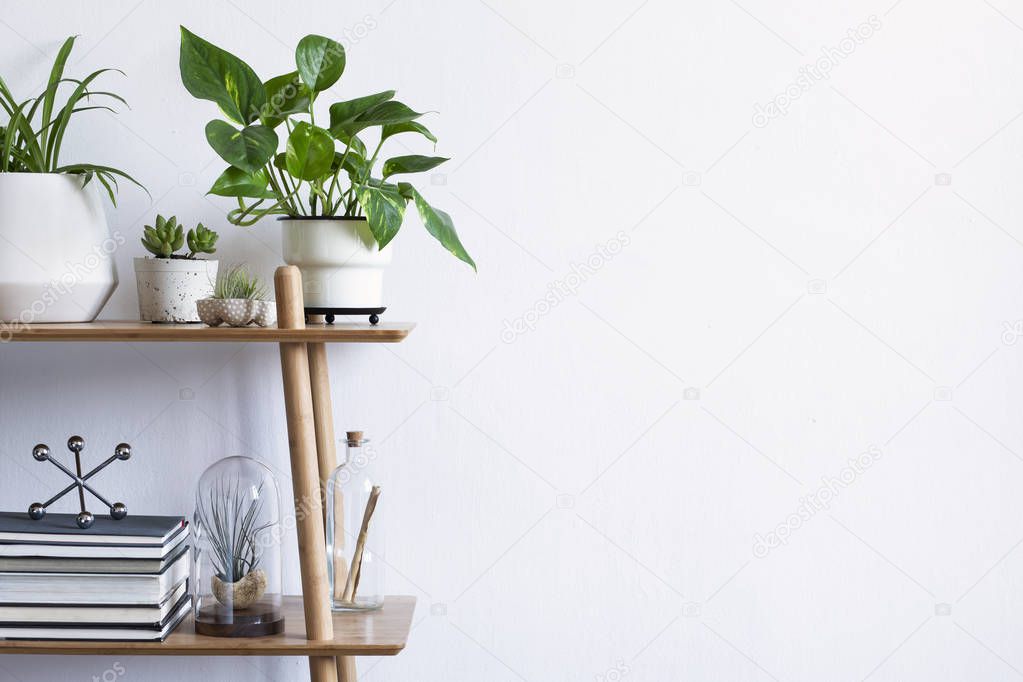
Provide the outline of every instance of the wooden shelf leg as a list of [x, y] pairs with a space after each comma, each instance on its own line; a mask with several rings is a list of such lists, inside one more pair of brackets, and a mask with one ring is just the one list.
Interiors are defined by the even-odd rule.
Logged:
[[[295, 505], [306, 631], [310, 640], [333, 639], [333, 623], [328, 600], [324, 527], [309, 366], [306, 343], [280, 343], [280, 350]], [[304, 326], [304, 307], [300, 272], [295, 266], [282, 266], [277, 269], [274, 278], [279, 328], [300, 328]], [[333, 656], [309, 657], [311, 682], [336, 682], [336, 664]]]
[[[333, 413], [326, 345], [322, 343], [308, 343], [307, 347], [315, 428], [315, 437], [321, 486], [325, 486], [337, 465], [336, 441], [333, 418]], [[337, 656], [336, 661], [338, 682], [356, 682], [357, 678], [355, 657]]]

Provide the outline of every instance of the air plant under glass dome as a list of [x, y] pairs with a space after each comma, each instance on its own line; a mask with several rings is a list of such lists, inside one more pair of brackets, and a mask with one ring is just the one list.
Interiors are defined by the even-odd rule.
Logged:
[[197, 487], [194, 520], [195, 545], [194, 600], [195, 629], [198, 634], [235, 637], [262, 636], [283, 632], [284, 621], [281, 609], [280, 497], [277, 483], [270, 469], [250, 457], [233, 456], [223, 459], [208, 468], [201, 477]]

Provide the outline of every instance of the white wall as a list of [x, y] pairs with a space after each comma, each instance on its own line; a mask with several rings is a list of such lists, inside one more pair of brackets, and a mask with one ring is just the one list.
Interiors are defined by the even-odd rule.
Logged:
[[[395, 87], [403, 100], [425, 110], [451, 162], [429, 195], [452, 214], [481, 271], [477, 277], [431, 242], [413, 217], [397, 240], [388, 283], [388, 318], [420, 323], [404, 345], [331, 348], [338, 429], [361, 428], [376, 439], [389, 475], [388, 500], [402, 520], [392, 528], [393, 591], [419, 596], [410, 647], [396, 659], [360, 662], [366, 681], [637, 680], [1008, 680], [1023, 675], [1022, 431], [1019, 427], [1023, 265], [1020, 147], [1023, 142], [1023, 9], [1007, 0], [816, 2], [560, 2], [376, 0], [301, 3], [126, 0], [31, 3], [1, 0], [0, 71], [18, 93], [36, 90], [62, 37], [81, 33], [73, 71], [118, 65], [129, 75], [110, 84], [132, 102], [130, 112], [81, 119], [67, 158], [109, 162], [137, 173], [154, 198], [127, 189], [109, 220], [131, 240], [116, 256], [122, 282], [104, 316], [133, 317], [135, 238], [156, 211], [220, 228], [223, 258], [256, 264], [268, 275], [280, 261], [278, 228], [268, 221], [246, 231], [225, 224], [227, 201], [203, 196], [221, 166], [201, 133], [215, 109], [186, 95], [176, 72], [178, 23], [242, 55], [266, 78], [290, 69], [293, 45], [307, 32], [348, 37], [348, 72], [333, 93], [339, 99]], [[193, 483], [220, 456], [243, 452], [288, 469], [277, 354], [273, 347], [123, 345], [6, 347], [1, 354], [0, 506], [19, 510], [61, 479], [29, 458], [31, 444], [82, 432], [95, 452], [127, 438], [138, 458], [103, 475], [136, 512], [191, 513]], [[3, 657], [0, 679], [307, 680], [304, 660]], [[753, 114], [795, 82], [785, 115]], [[287, 538], [287, 588], [300, 588], [294, 539]], [[791, 530], [781, 548], [754, 544], [786, 522]], [[514, 335], [505, 323], [529, 317], [534, 328]], [[828, 79], [800, 70], [822, 60]], [[866, 452], [858, 472], [844, 467]]]

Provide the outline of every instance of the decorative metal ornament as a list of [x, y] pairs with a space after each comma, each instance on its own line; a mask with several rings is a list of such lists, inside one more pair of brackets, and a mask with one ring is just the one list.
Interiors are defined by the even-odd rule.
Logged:
[[127, 516], [127, 507], [121, 502], [111, 503], [86, 482], [115, 460], [128, 460], [131, 456], [131, 446], [125, 442], [117, 445], [113, 455], [84, 475], [82, 473], [81, 454], [85, 446], [84, 439], [76, 435], [68, 438], [67, 447], [75, 455], [75, 472], [51, 457], [49, 446], [40, 443], [33, 448], [32, 456], [38, 462], [49, 461], [74, 481], [44, 503], [36, 502], [29, 506], [28, 515], [31, 520], [40, 520], [45, 516], [47, 508], [72, 490], [77, 489], [79, 498], [80, 512], [76, 519], [77, 525], [84, 530], [91, 527], [95, 520], [94, 515], [86, 509], [84, 492], [87, 491], [108, 507], [110, 516], [113, 520], [121, 520]]

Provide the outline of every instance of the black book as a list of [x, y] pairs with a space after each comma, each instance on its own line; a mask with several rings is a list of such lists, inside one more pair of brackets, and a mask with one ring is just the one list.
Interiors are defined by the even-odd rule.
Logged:
[[186, 594], [177, 604], [174, 611], [161, 623], [154, 627], [114, 625], [40, 624], [10, 625], [0, 625], [0, 639], [53, 640], [102, 640], [125, 641], [163, 641], [181, 622], [191, 610], [191, 597]]

